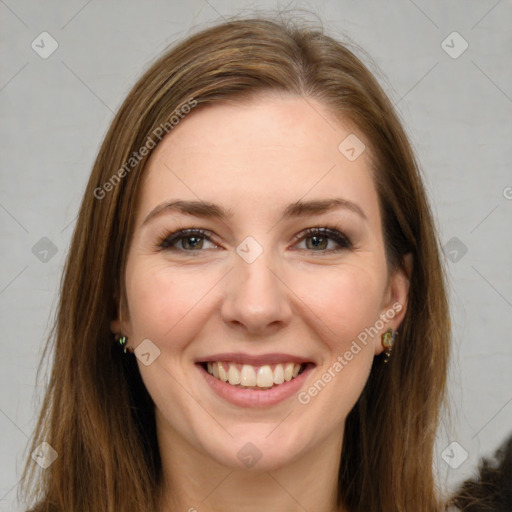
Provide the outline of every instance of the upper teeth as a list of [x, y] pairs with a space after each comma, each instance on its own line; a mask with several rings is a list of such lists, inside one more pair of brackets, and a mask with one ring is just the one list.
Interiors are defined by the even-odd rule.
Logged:
[[235, 363], [217, 362], [207, 362], [207, 372], [219, 379], [232, 385], [240, 385], [246, 387], [271, 387], [275, 384], [281, 384], [285, 381], [289, 381], [298, 376], [302, 364], [296, 363], [276, 364], [272, 371], [271, 365], [265, 365], [258, 367], [246, 364], [237, 366]]

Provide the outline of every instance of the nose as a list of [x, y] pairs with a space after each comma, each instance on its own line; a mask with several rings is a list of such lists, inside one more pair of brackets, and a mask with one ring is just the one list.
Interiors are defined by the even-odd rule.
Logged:
[[279, 265], [272, 264], [270, 251], [265, 251], [253, 262], [249, 263], [240, 257], [236, 256], [233, 270], [226, 277], [228, 281], [226, 285], [224, 298], [221, 310], [223, 320], [231, 326], [252, 335], [266, 335], [281, 329], [290, 322], [292, 311], [290, 300], [292, 293], [286, 283], [283, 273], [279, 271]]

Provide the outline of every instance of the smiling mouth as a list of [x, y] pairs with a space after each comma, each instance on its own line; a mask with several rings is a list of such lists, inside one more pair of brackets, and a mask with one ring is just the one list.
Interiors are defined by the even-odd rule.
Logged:
[[199, 363], [207, 372], [215, 378], [237, 388], [256, 389], [270, 389], [293, 380], [303, 373], [307, 367], [315, 365], [312, 363], [293, 363], [293, 362], [268, 365], [255, 366], [247, 364], [239, 364], [232, 362], [227, 362], [213, 361]]

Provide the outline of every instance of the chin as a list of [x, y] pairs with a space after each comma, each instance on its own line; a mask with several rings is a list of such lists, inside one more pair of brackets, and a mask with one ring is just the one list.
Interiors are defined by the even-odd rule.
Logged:
[[257, 423], [241, 423], [235, 427], [230, 427], [229, 432], [233, 437], [221, 444], [217, 443], [205, 447], [212, 457], [220, 463], [231, 468], [238, 470], [242, 469], [268, 471], [276, 470], [292, 463], [302, 455], [306, 449], [305, 440], [300, 434], [300, 429], [296, 430], [285, 422], [281, 424]]

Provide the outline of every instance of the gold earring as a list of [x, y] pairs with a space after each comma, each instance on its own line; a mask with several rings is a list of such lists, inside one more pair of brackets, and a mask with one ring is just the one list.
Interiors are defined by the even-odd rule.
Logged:
[[386, 356], [383, 363], [387, 363], [389, 361], [397, 333], [398, 335], [398, 331], [393, 332], [392, 328], [389, 328], [386, 332], [382, 334], [381, 338], [383, 347], [384, 347]]

